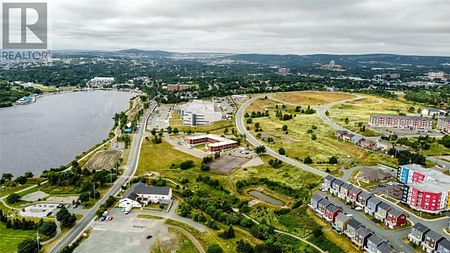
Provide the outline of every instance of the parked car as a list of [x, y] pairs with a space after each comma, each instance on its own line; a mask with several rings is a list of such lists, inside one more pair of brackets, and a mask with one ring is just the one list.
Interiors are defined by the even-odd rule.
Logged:
[[106, 217], [102, 216], [100, 219], [100, 221], [105, 221]]
[[148, 239], [152, 238], [152, 235], [149, 235], [145, 238]]
[[356, 211], [360, 211], [363, 210], [362, 207], [358, 207], [360, 206], [356, 207], [355, 208]]
[[110, 216], [106, 219], [109, 221], [113, 220], [113, 218], [114, 217]]

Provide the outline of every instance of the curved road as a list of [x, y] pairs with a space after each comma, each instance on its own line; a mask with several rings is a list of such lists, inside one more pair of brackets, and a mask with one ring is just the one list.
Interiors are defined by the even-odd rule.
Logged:
[[116, 181], [106, 194], [98, 201], [80, 221], [75, 224], [75, 225], [70, 231], [50, 252], [52, 253], [56, 253], [62, 250], [64, 247], [69, 245], [78, 238], [78, 237], [88, 226], [96, 217], [96, 212], [99, 208], [105, 201], [110, 195], [114, 195], [119, 192], [121, 188], [127, 181], [130, 178], [134, 175], [137, 166], [139, 155], [140, 148], [143, 137], [143, 132], [145, 128], [145, 123], [147, 118], [154, 109], [155, 109], [156, 105], [152, 104], [147, 112], [140, 118], [138, 130], [132, 142], [128, 159], [124, 172]]
[[[256, 147], [264, 145], [264, 144], [251, 135], [251, 134], [246, 128], [244, 121], [244, 117], [245, 111], [249, 105], [259, 98], [263, 97], [263, 95], [258, 95], [253, 97], [244, 103], [238, 110], [235, 118], [236, 122], [236, 126], [239, 132], [244, 135], [247, 141]], [[284, 162], [314, 174], [324, 177], [329, 174], [322, 171], [316, 169], [310, 166], [304, 164], [295, 160], [279, 154], [271, 149], [266, 147], [266, 154], [267, 154]]]

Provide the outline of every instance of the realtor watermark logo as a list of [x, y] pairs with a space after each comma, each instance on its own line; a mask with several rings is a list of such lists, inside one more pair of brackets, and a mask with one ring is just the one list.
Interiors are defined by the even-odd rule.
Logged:
[[39, 60], [48, 60], [50, 52], [48, 48], [48, 14], [47, 3], [27, 2], [2, 2], [2, 48], [1, 57], [2, 61]]

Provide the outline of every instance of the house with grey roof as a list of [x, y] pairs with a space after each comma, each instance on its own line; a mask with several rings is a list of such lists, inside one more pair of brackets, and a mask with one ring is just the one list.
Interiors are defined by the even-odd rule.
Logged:
[[423, 240], [424, 242], [425, 237], [425, 233], [426, 233], [431, 230], [426, 226], [421, 223], [416, 223], [412, 228], [410, 234], [409, 232], [408, 237], [409, 241], [416, 245], [420, 245]]
[[347, 226], [344, 232], [347, 236], [348, 237], [352, 240], [354, 239], [356, 232], [357, 229], [361, 226], [362, 226], [360, 222], [352, 218], [347, 222]]
[[362, 191], [358, 196], [357, 198], [356, 205], [360, 207], [365, 208], [367, 205], [368, 200], [372, 198], [373, 196], [373, 195], [365, 191]]
[[141, 182], [139, 182], [131, 186], [130, 189], [124, 194], [122, 198], [119, 202], [119, 207], [124, 208], [124, 210], [130, 210], [134, 207], [142, 207], [147, 205], [150, 203], [162, 203], [167, 204], [171, 202], [172, 196], [172, 189], [168, 187], [148, 186]]
[[390, 205], [383, 201], [381, 201], [381, 202], [378, 206], [376, 210], [375, 215], [374, 214], [375, 219], [379, 220], [383, 223], [386, 218], [388, 213], [388, 211], [392, 208], [391, 205]]
[[352, 218], [346, 215], [342, 212], [336, 216], [335, 221], [333, 225], [333, 228], [339, 232], [343, 232], [347, 228], [347, 224], [351, 219]]
[[370, 253], [377, 253], [378, 247], [378, 246], [384, 242], [381, 238], [374, 234], [370, 235], [367, 240], [367, 245], [364, 247], [367, 252]]
[[382, 242], [377, 248], [377, 249], [376, 253], [392, 253], [397, 251], [393, 250], [392, 246], [388, 243], [386, 242]]
[[326, 191], [329, 191], [330, 187], [331, 189], [331, 184], [336, 178], [330, 175], [328, 175], [324, 177], [324, 181], [322, 185], [322, 189]]
[[315, 212], [317, 209], [319, 201], [323, 199], [323, 198], [317, 191], [316, 194], [315, 192], [311, 198], [310, 202], [310, 206]]
[[372, 232], [365, 227], [364, 226], [360, 226], [356, 231], [353, 241], [360, 249], [364, 249], [362, 248], [366, 247], [368, 238], [373, 234]]
[[450, 253], [450, 241], [446, 239], [444, 239], [440, 241], [439, 240], [436, 252], [439, 253]]
[[437, 249], [437, 245], [440, 240], [443, 240], [443, 236], [438, 233], [431, 230], [427, 232], [426, 231], [424, 238], [424, 240], [421, 245], [422, 245], [422, 249], [428, 253], [432, 253], [433, 252]]
[[331, 184], [330, 192], [335, 195], [339, 194], [340, 188], [344, 183], [343, 181], [339, 179], [336, 179], [332, 181]]
[[347, 200], [347, 198], [349, 191], [352, 187], [352, 185], [348, 183], [343, 183], [340, 188], [338, 195], [338, 197], [344, 200]]
[[325, 213], [327, 207], [331, 204], [328, 200], [324, 198], [325, 199], [320, 200], [318, 203], [317, 208], [317, 212], [321, 215], [323, 216]]
[[381, 202], [382, 201], [375, 197], [371, 197], [367, 202], [367, 204], [364, 210], [366, 213], [373, 216], [377, 210], [378, 206]]
[[362, 193], [362, 189], [354, 186], [350, 189], [349, 189], [347, 197], [347, 202], [349, 202], [353, 204], [356, 203], [357, 200], [360, 193]]

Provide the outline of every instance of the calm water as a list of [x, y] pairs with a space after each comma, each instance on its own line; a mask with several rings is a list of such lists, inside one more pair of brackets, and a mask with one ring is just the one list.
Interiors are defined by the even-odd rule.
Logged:
[[0, 109], [0, 173], [9, 172], [17, 176], [31, 170], [35, 175], [39, 175], [42, 171], [51, 167], [58, 167], [68, 163], [78, 155], [107, 138], [114, 123], [113, 117], [116, 112], [122, 111], [128, 108], [129, 100], [135, 94], [130, 92], [110, 91], [89, 91], [45, 96], [37, 99], [37, 103]]
[[251, 196], [255, 197], [265, 202], [267, 202], [271, 204], [280, 206], [284, 206], [284, 203], [281, 201], [265, 194], [259, 191], [255, 190], [252, 190], [248, 192]]

